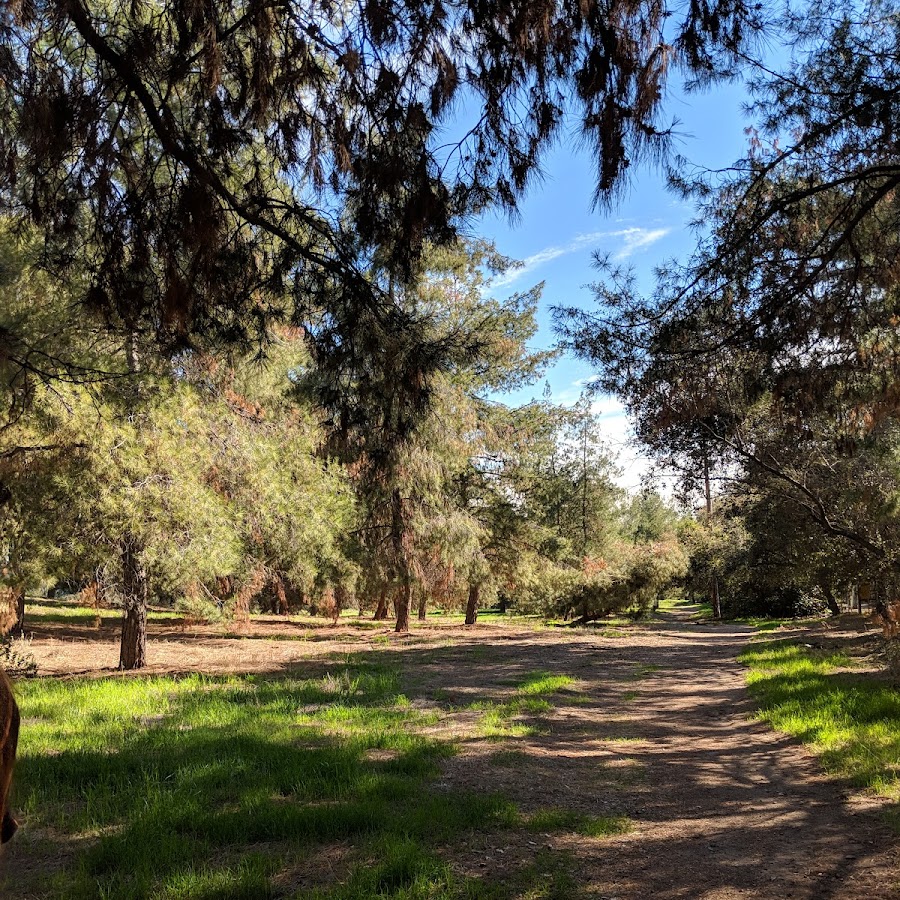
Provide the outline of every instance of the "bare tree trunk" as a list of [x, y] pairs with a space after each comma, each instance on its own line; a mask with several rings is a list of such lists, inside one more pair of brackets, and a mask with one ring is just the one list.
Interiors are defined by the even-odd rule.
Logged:
[[587, 513], [588, 485], [587, 458], [587, 446], [588, 440], [587, 423], [586, 420], [582, 423], [582, 480], [581, 513], [582, 549], [582, 557], [587, 557], [588, 535], [588, 517]]
[[24, 632], [25, 612], [25, 592], [24, 587], [17, 587], [15, 590], [14, 602], [15, 621], [9, 633], [12, 637], [17, 638], [22, 636]]
[[829, 586], [822, 584], [821, 589], [828, 608], [831, 615], [839, 615], [841, 611], [840, 606]]
[[421, 622], [426, 620], [427, 604], [427, 597], [426, 593], [423, 589], [419, 597], [418, 609], [418, 618]]
[[469, 587], [468, 597], [466, 609], [465, 625], [474, 625], [477, 619], [480, 594], [480, 584], [472, 583]]
[[290, 607], [288, 601], [284, 582], [281, 577], [276, 576], [275, 580], [276, 614], [286, 616], [290, 614]]
[[395, 632], [400, 633], [409, 632], [409, 617], [412, 589], [412, 579], [404, 545], [405, 521], [402, 496], [399, 488], [395, 488], [392, 493], [391, 502], [391, 537], [393, 546], [394, 562], [399, 577], [400, 587], [395, 600], [396, 623]]
[[334, 595], [333, 622], [336, 624], [341, 614], [342, 610], [346, 607], [348, 599], [348, 590], [341, 584], [336, 584], [334, 588]]
[[713, 615], [715, 619], [721, 619], [722, 617], [721, 603], [719, 591], [718, 580], [715, 574], [712, 579], [711, 591], [711, 595]]
[[404, 574], [400, 588], [395, 599], [396, 624], [395, 631], [398, 633], [404, 633], [409, 631], [409, 616], [411, 600], [411, 580], [407, 574]]
[[139, 669], [146, 665], [147, 602], [148, 590], [146, 574], [138, 557], [138, 550], [134, 536], [127, 535], [121, 545], [121, 555], [123, 571], [124, 610], [121, 636], [119, 668], [123, 670]]
[[373, 617], [374, 620], [381, 621], [387, 620], [389, 611], [387, 595], [388, 591], [385, 585], [381, 590]]

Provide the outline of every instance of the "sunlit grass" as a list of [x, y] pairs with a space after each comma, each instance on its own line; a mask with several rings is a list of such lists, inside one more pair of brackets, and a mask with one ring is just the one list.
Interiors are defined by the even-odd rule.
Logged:
[[760, 716], [778, 729], [799, 738], [813, 747], [828, 771], [894, 800], [900, 800], [900, 693], [894, 685], [870, 674], [841, 671], [853, 665], [852, 659], [845, 654], [806, 647], [794, 642], [774, 642], [751, 644], [741, 655], [741, 661], [750, 668], [748, 682], [751, 692], [760, 704]]
[[554, 674], [547, 672], [536, 672], [530, 674], [518, 685], [517, 692], [521, 695], [541, 695], [553, 693], [574, 684], [574, 679], [565, 675]]
[[532, 813], [527, 820], [528, 827], [533, 831], [542, 832], [564, 831], [588, 837], [604, 837], [625, 834], [631, 831], [633, 826], [629, 818], [618, 816], [591, 816], [578, 811], [558, 808], [546, 808]]
[[[95, 624], [99, 618], [104, 626], [117, 625], [122, 621], [122, 611], [114, 608], [96, 608], [81, 604], [73, 600], [35, 599], [27, 598], [25, 612], [26, 630], [29, 625], [52, 622], [66, 624]], [[181, 619], [181, 614], [174, 611], [151, 608], [148, 612], [148, 620], [152, 622], [170, 622]]]
[[[33, 865], [33, 877], [10, 871], [15, 895], [72, 900], [229, 900], [272, 897], [359, 900], [373, 897], [440, 900], [575, 896], [566, 864], [551, 852], [543, 865], [508, 873], [504, 881], [460, 876], [447, 862], [448, 853], [475, 830], [529, 833], [536, 828], [600, 837], [622, 832], [616, 821], [558, 810], [527, 816], [506, 798], [488, 791], [437, 786], [443, 762], [458, 750], [451, 739], [435, 736], [434, 726], [447, 711], [411, 700], [401, 688], [401, 671], [372, 657], [343, 653], [318, 677], [206, 676], [56, 680], [39, 678], [17, 686], [24, 721], [14, 805], [24, 822], [13, 849], [46, 861], [48, 873]], [[552, 711], [551, 695], [573, 683], [568, 677], [539, 671], [523, 677], [511, 698], [481, 704], [480, 732], [515, 738], [534, 731], [534, 719]], [[345, 867], [313, 884], [291, 886], [286, 873], [315, 866], [316, 855], [326, 846], [343, 848]], [[505, 750], [497, 765], [513, 765], [524, 758], [517, 750]]]
[[528, 719], [548, 714], [554, 706], [545, 696], [554, 694], [575, 684], [575, 680], [568, 676], [539, 671], [528, 674], [516, 684], [516, 691], [510, 698], [500, 701], [487, 700], [474, 702], [470, 708], [483, 712], [480, 728], [483, 737], [494, 740], [512, 737], [526, 737], [540, 732], [540, 727]]

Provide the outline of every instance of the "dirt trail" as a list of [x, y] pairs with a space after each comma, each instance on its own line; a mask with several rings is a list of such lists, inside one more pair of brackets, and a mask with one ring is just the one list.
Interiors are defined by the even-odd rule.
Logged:
[[[748, 627], [691, 624], [684, 611], [666, 614], [658, 624], [617, 639], [545, 644], [530, 660], [533, 665], [579, 676], [590, 702], [566, 707], [550, 718], [550, 733], [521, 743], [522, 757], [501, 777], [481, 746], [454, 763], [450, 776], [468, 781], [474, 771], [527, 806], [557, 805], [594, 814], [623, 813], [635, 820], [637, 830], [623, 837], [603, 840], [541, 838], [548, 845], [573, 852], [578, 859], [578, 879], [594, 898], [808, 898], [812, 900], [899, 897], [900, 859], [897, 841], [876, 816], [878, 803], [855, 795], [847, 786], [823, 776], [817, 760], [797, 743], [752, 719], [753, 709], [736, 656], [750, 635]], [[487, 853], [500, 867], [527, 848], [470, 847], [474, 854]], [[518, 652], [510, 654], [509, 663], [525, 661]], [[502, 650], [492, 663], [502, 667]]]

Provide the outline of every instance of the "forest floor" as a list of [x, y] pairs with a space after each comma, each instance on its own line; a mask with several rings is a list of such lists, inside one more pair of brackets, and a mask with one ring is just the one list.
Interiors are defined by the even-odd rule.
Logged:
[[[412, 709], [428, 713], [421, 730], [428, 739], [454, 747], [423, 787], [429, 795], [468, 792], [507, 798], [527, 827], [512, 827], [509, 821], [462, 829], [434, 850], [461, 886], [459, 896], [612, 900], [763, 898], [850, 900], [900, 896], [900, 843], [882, 815], [886, 801], [825, 775], [819, 762], [803, 745], [758, 720], [738, 656], [755, 634], [750, 625], [698, 623], [694, 607], [663, 611], [649, 624], [579, 629], [480, 624], [474, 628], [429, 623], [402, 637], [375, 623], [343, 620], [337, 627], [261, 616], [242, 634], [227, 634], [214, 626], [186, 629], [165, 620], [151, 624], [148, 675], [255, 673], [264, 678], [330, 677], [328, 673], [362, 660], [393, 670]], [[113, 671], [118, 656], [114, 621], [46, 620], [33, 618], [31, 648], [42, 676], [126, 679]], [[349, 878], [353, 839], [330, 844], [313, 860], [271, 880], [269, 896], [304, 896], [315, 887], [323, 897]], [[50, 824], [37, 822], [39, 838], [29, 838], [28, 815], [4, 862], [8, 889], [20, 871], [29, 888], [8, 895], [35, 898], [65, 895], [42, 889], [34, 875], [51, 853], [73, 854]], [[843, 632], [831, 629], [823, 639], [851, 644], [869, 640], [864, 619], [848, 617]], [[828, 627], [821, 624], [789, 635], [812, 641]], [[366, 750], [376, 765], [390, 760], [392, 750]], [[23, 781], [35, 777], [26, 758], [21, 769]], [[590, 823], [628, 822], [628, 827], [592, 827]], [[23, 734], [29, 726], [27, 696]], [[54, 865], [78, 865], [75, 857]]]

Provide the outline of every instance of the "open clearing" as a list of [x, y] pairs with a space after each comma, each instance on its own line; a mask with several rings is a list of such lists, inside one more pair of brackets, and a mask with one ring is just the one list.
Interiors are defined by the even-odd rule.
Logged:
[[[651, 624], [594, 631], [486, 624], [471, 628], [428, 624], [401, 638], [370, 622], [326, 627], [262, 617], [243, 635], [227, 636], [214, 627], [185, 630], [164, 621], [151, 625], [150, 669], [138, 676], [112, 674], [118, 650], [112, 620], [99, 629], [80, 619], [35, 622], [31, 648], [42, 674], [58, 676], [20, 685], [24, 725], [16, 802], [26, 824], [5, 855], [6, 895], [20, 897], [287, 897], [648, 898], [870, 898], [900, 895], [900, 849], [882, 814], [884, 802], [823, 775], [819, 762], [801, 745], [756, 720], [737, 656], [753, 632], [748, 626], [695, 624], [683, 608], [663, 614]], [[91, 725], [54, 725], [55, 710], [73, 690], [89, 712], [93, 693], [111, 682], [131, 691], [132, 708], [107, 721], [99, 702], [93, 715], [107, 745], [54, 749], [54, 743]], [[248, 752], [263, 769], [281, 759], [294, 774], [280, 787], [279, 775], [209, 774], [212, 759], [234, 766], [232, 743], [245, 745], [255, 715], [262, 723]], [[118, 757], [129, 781], [128, 809], [100, 794], [91, 768], [112, 766]], [[198, 698], [226, 689], [228, 702], [213, 716], [198, 705]], [[158, 838], [161, 849], [140, 863], [128, 856]], [[339, 786], [329, 761], [336, 753], [347, 764]], [[199, 781], [191, 757], [208, 767]], [[216, 785], [207, 797], [196, 797], [203, 784]], [[81, 771], [85, 781], [64, 787]]]

